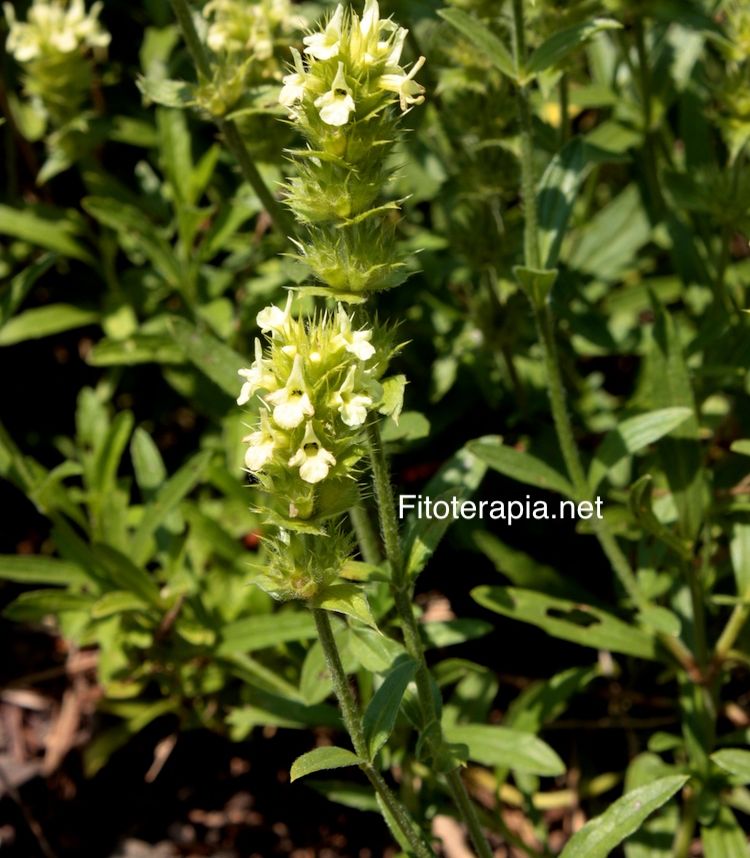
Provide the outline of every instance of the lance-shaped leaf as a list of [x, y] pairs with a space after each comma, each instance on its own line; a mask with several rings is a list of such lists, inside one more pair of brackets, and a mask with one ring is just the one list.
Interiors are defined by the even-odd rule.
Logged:
[[247, 653], [289, 642], [307, 640], [316, 637], [315, 621], [308, 611], [296, 611], [294, 612], [283, 612], [267, 615], [244, 617], [224, 626], [221, 633], [222, 641], [217, 652], [221, 655], [236, 653]]
[[330, 585], [321, 590], [311, 602], [313, 607], [345, 614], [363, 622], [373, 628], [377, 628], [363, 589], [357, 585], [340, 583]]
[[536, 74], [554, 65], [558, 64], [583, 43], [597, 33], [609, 29], [619, 29], [623, 26], [613, 19], [603, 18], [594, 18], [556, 32], [535, 49], [527, 61], [526, 70], [529, 74]]
[[746, 784], [750, 784], [750, 751], [736, 748], [728, 748], [717, 751], [711, 755], [711, 759], [720, 767], [738, 779], [738, 783]]
[[439, 16], [457, 30], [504, 74], [516, 81], [516, 70], [514, 61], [510, 53], [501, 40], [489, 30], [487, 26], [468, 14], [457, 8], [446, 8], [438, 11]]
[[364, 714], [364, 730], [370, 759], [374, 758], [380, 748], [385, 744], [393, 729], [405, 690], [413, 678], [416, 671], [416, 663], [408, 657], [402, 657], [393, 666], [372, 698]]
[[585, 646], [613, 651], [648, 659], [657, 658], [656, 642], [653, 633], [628, 624], [598, 608], [583, 603], [551, 597], [539, 592], [508, 587], [481, 586], [472, 591], [473, 598], [482, 606], [505, 616], [535, 625], [553, 636]]
[[637, 830], [649, 815], [664, 804], [684, 786], [688, 779], [688, 775], [667, 776], [630, 792], [616, 801], [602, 814], [589, 822], [573, 836], [561, 853], [559, 858], [606, 858], [615, 847]]
[[653, 510], [651, 494], [653, 481], [651, 476], [646, 474], [632, 485], [629, 496], [629, 506], [634, 518], [641, 527], [660, 540], [684, 560], [689, 561], [692, 554], [689, 544], [680, 538], [667, 527], [659, 521]]
[[750, 846], [746, 835], [731, 809], [724, 805], [720, 809], [716, 819], [708, 826], [703, 826], [701, 830], [701, 836], [704, 858], [750, 858]]
[[468, 749], [468, 758], [485, 765], [506, 767], [516, 771], [543, 776], [556, 776], [565, 772], [565, 765], [555, 751], [539, 738], [530, 733], [502, 726], [485, 725], [446, 724], [444, 731], [446, 740], [452, 744], [465, 745]]
[[34, 339], [38, 339], [66, 331], [97, 323], [99, 319], [99, 312], [78, 306], [60, 303], [30, 309], [13, 317], [0, 328], [0, 346], [8, 346]]
[[[468, 447], [463, 447], [443, 465], [440, 470], [424, 489], [424, 494], [435, 502], [441, 500], [450, 505], [455, 497], [459, 502], [469, 499], [479, 486], [486, 472], [486, 464]], [[406, 571], [408, 577], [416, 577], [423, 569], [434, 552], [453, 521], [450, 515], [442, 519], [425, 517], [419, 518], [413, 512], [408, 518], [405, 540]], [[488, 442], [492, 443], [500, 440], [488, 435]], [[408, 502], [416, 503], [416, 496]]]
[[622, 460], [664, 437], [678, 427], [693, 415], [692, 410], [683, 406], [656, 410], [624, 420], [604, 438], [591, 464], [589, 475], [589, 481], [592, 491], [595, 491], [608, 472], [618, 465]]
[[136, 563], [145, 563], [149, 557], [149, 545], [151, 538], [171, 512], [194, 487], [200, 479], [208, 465], [213, 454], [209, 449], [196, 454], [171, 477], [158, 491], [151, 502], [144, 507], [143, 514], [132, 540], [131, 555]]
[[575, 497], [575, 492], [570, 482], [557, 471], [538, 458], [497, 442], [489, 442], [482, 439], [468, 443], [467, 448], [490, 467], [508, 477], [537, 488], [558, 492], [569, 497]]
[[186, 320], [179, 317], [172, 317], [168, 322], [175, 341], [182, 350], [186, 359], [231, 397], [236, 399], [241, 387], [238, 372], [248, 361], [205, 329], [197, 328]]

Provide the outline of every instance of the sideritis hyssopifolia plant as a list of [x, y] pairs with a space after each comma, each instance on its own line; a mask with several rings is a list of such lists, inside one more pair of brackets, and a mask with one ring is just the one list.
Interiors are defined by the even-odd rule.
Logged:
[[40, 174], [40, 182], [72, 164], [93, 114], [89, 107], [97, 62], [104, 59], [111, 37], [98, 19], [103, 3], [95, 2], [87, 12], [83, 0], [34, 0], [25, 21], [18, 20], [13, 6], [4, 2], [3, 7], [9, 30], [6, 46], [8, 52], [20, 66], [24, 93], [29, 100], [43, 133], [48, 130], [47, 145], [49, 160]]
[[254, 364], [239, 373], [244, 379], [238, 403], [258, 402], [259, 416], [246, 437], [245, 464], [266, 497], [263, 510], [271, 530], [267, 563], [255, 580], [275, 597], [304, 599], [314, 612], [319, 636], [355, 753], [319, 748], [296, 761], [292, 776], [338, 765], [358, 764], [372, 782], [393, 832], [408, 851], [421, 855], [432, 853], [407, 813], [388, 789], [377, 767], [379, 744], [369, 741], [360, 708], [349, 687], [331, 627], [328, 609], [374, 625], [363, 591], [343, 578], [355, 542], [345, 513], [350, 509], [364, 559], [378, 564], [381, 550], [358, 508], [358, 483], [364, 481], [369, 461], [387, 563], [387, 580], [418, 691], [422, 756], [443, 777], [482, 857], [491, 854], [458, 771], [459, 762], [443, 740], [432, 680], [428, 672], [411, 599], [412, 586], [404, 564], [392, 490], [379, 429], [379, 413], [399, 417], [404, 379], [383, 379], [394, 350], [392, 332], [371, 321], [361, 307], [350, 312], [344, 304], [358, 305], [405, 280], [406, 268], [396, 244], [397, 202], [383, 198], [392, 175], [388, 160], [399, 137], [401, 116], [424, 100], [424, 88], [414, 79], [425, 60], [421, 57], [407, 69], [400, 63], [407, 32], [389, 19], [380, 19], [377, 0], [367, 0], [361, 17], [339, 5], [320, 30], [306, 35], [302, 52], [292, 49], [293, 63], [279, 97], [307, 145], [290, 153], [297, 172], [287, 185], [286, 202], [297, 220], [297, 253], [318, 282], [302, 289], [338, 302], [305, 320], [293, 317], [291, 295], [284, 308], [273, 306], [261, 311], [257, 321], [266, 338], [266, 348], [256, 339]]

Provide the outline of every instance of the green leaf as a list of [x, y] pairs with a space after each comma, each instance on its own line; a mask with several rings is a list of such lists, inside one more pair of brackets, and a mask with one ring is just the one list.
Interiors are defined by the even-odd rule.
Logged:
[[616, 801], [602, 814], [589, 822], [573, 836], [560, 854], [560, 858], [606, 858], [612, 850], [630, 835], [634, 833], [650, 814], [663, 805], [684, 786], [688, 779], [689, 775], [679, 775], [661, 778], [654, 782], [631, 791]]
[[135, 243], [138, 252], [146, 256], [163, 279], [174, 288], [179, 289], [182, 285], [182, 274], [179, 262], [172, 247], [160, 233], [159, 227], [149, 219], [145, 213], [134, 206], [113, 198], [89, 196], [84, 198], [81, 203], [86, 212], [102, 224], [116, 231], [122, 240], [126, 240], [129, 246]]
[[137, 427], [134, 432], [131, 440], [130, 451], [137, 483], [142, 492], [150, 495], [163, 484], [167, 477], [167, 472], [157, 446], [149, 434], [143, 428]]
[[407, 382], [405, 375], [397, 375], [385, 379], [383, 383], [383, 394], [381, 402], [378, 408], [379, 413], [390, 417], [393, 422], [398, 425], [403, 406], [404, 395]]
[[523, 266], [514, 266], [513, 272], [520, 287], [535, 308], [542, 309], [547, 302], [552, 289], [557, 279], [558, 273], [557, 269], [535, 269]]
[[379, 812], [379, 806], [372, 789], [369, 785], [352, 783], [348, 781], [326, 780], [324, 781], [308, 781], [306, 785], [333, 802], [361, 811]]
[[135, 565], [131, 559], [109, 545], [99, 544], [93, 544], [92, 549], [95, 557], [117, 589], [133, 593], [143, 601], [152, 606], [161, 607], [162, 603], [158, 587], [149, 573]]
[[10, 555], [0, 557], [0, 579], [26, 584], [48, 584], [64, 586], [85, 584], [90, 581], [89, 577], [79, 565], [56, 558], [36, 555]]
[[493, 725], [473, 725], [458, 724], [445, 726], [445, 738], [449, 743], [466, 745], [468, 749], [468, 758], [484, 765], [506, 767], [516, 771], [543, 776], [556, 776], [565, 773], [565, 765], [553, 749], [537, 737], [532, 734], [506, 727]]
[[501, 40], [491, 32], [487, 26], [461, 10], [456, 8], [440, 9], [437, 14], [457, 30], [504, 74], [513, 80], [517, 79], [515, 64], [510, 53]]
[[592, 217], [580, 231], [580, 238], [567, 261], [569, 266], [605, 282], [619, 279], [626, 268], [633, 263], [639, 251], [651, 237], [652, 227], [644, 208], [639, 192], [635, 184], [631, 184]]
[[147, 100], [164, 107], [175, 108], [184, 108], [194, 103], [193, 87], [184, 81], [144, 76], [138, 76], [136, 80], [137, 87]]
[[55, 256], [51, 254], [45, 254], [40, 259], [25, 266], [0, 292], [0, 329], [8, 322], [31, 290], [37, 281], [41, 277], [48, 271], [55, 261]]
[[540, 258], [544, 261], [545, 269], [554, 269], [557, 263], [561, 246], [577, 194], [592, 165], [587, 145], [578, 137], [570, 141], [553, 157], [542, 176], [537, 197]]
[[232, 709], [227, 717], [227, 722], [230, 726], [230, 735], [233, 741], [242, 741], [255, 726], [275, 726], [295, 729], [324, 726], [336, 729], [341, 729], [341, 721], [337, 710], [328, 705], [316, 705], [308, 706], [298, 701], [253, 688], [252, 693], [253, 704]]
[[462, 643], [485, 636], [493, 631], [493, 626], [485, 621], [472, 618], [459, 618], [454, 620], [440, 621], [433, 621], [420, 624], [420, 633], [424, 640], [427, 647], [432, 648], [441, 648]]
[[733, 442], [730, 446], [730, 450], [733, 452], [741, 455], [750, 456], [750, 440], [746, 439], [742, 439]]
[[199, 329], [180, 317], [170, 317], [169, 326], [175, 341], [182, 350], [185, 358], [216, 384], [233, 399], [237, 397], [241, 386], [237, 371], [246, 366], [247, 360], [215, 337], [205, 329]]
[[131, 548], [131, 555], [136, 563], [145, 563], [149, 556], [149, 543], [152, 537], [172, 511], [200, 480], [208, 466], [213, 455], [212, 450], [205, 450], [196, 454], [184, 465], [161, 487], [152, 501], [144, 508], [141, 520], [133, 537]]
[[750, 591], [750, 523], [736, 522], [731, 527], [730, 555], [738, 593], [744, 594]]
[[187, 360], [182, 349], [176, 344], [172, 338], [162, 335], [136, 334], [121, 340], [104, 339], [97, 342], [87, 356], [87, 362], [92, 366], [128, 366], [146, 363], [169, 364], [184, 364]]
[[683, 536], [691, 540], [695, 538], [703, 522], [704, 506], [707, 502], [698, 419], [690, 372], [687, 365], [679, 333], [673, 318], [654, 301], [653, 306], [656, 317], [652, 338], [644, 369], [648, 401], [651, 407], [685, 407], [691, 411], [691, 417], [679, 425], [659, 447], [659, 453], [679, 516], [679, 526]]
[[[309, 704], [315, 704], [327, 698], [333, 692], [332, 684], [321, 645], [319, 641], [315, 641], [309, 649], [302, 666], [299, 691], [303, 699]], [[334, 632], [334, 636], [344, 669], [346, 674], [353, 673], [359, 665], [350, 645], [352, 634], [350, 627], [336, 622], [337, 627]]]
[[148, 609], [149, 604], [139, 597], [136, 593], [122, 590], [117, 590], [104, 594], [92, 607], [91, 612], [91, 616], [96, 619], [100, 619], [119, 614], [132, 611], [141, 612]]
[[408, 411], [400, 414], [398, 422], [392, 419], [384, 421], [382, 431], [382, 440], [387, 443], [398, 441], [412, 441], [427, 437], [430, 432], [430, 422], [423, 414], [413, 411]]
[[536, 74], [554, 65], [558, 65], [566, 57], [587, 40], [600, 31], [612, 29], [621, 29], [622, 25], [615, 20], [604, 18], [594, 18], [556, 32], [535, 49], [527, 61], [525, 70], [530, 74]]
[[394, 640], [371, 628], [352, 626], [349, 640], [352, 654], [366, 670], [374, 672], [385, 672], [404, 652], [404, 648]]
[[96, 454], [94, 469], [94, 477], [93, 488], [103, 493], [113, 490], [116, 483], [116, 477], [122, 455], [132, 432], [134, 420], [132, 413], [128, 411], [120, 411], [116, 415]]
[[575, 497], [574, 489], [565, 477], [541, 460], [529, 454], [498, 443], [490, 443], [482, 440], [470, 442], [466, 447], [490, 467], [504, 475], [523, 483], [545, 490], [558, 492], [569, 497]]
[[598, 674], [597, 667], [576, 667], [564, 671], [555, 675], [549, 679], [533, 683], [527, 687], [512, 701], [505, 714], [504, 721], [505, 726], [514, 728], [527, 733], [537, 733], [546, 724], [554, 720], [565, 711], [572, 696], [583, 691]]
[[316, 748], [298, 757], [292, 765], [290, 772], [290, 778], [292, 782], [307, 775], [320, 771], [359, 765], [362, 761], [351, 751], [335, 746], [325, 746]]
[[658, 520], [652, 508], [651, 490], [653, 481], [650, 475], [646, 474], [635, 482], [631, 487], [628, 500], [631, 513], [638, 524], [645, 530], [650, 533], [672, 549], [677, 555], [688, 562], [692, 556], [691, 546]]
[[23, 593], [6, 607], [2, 614], [9, 619], [19, 622], [36, 622], [48, 615], [57, 615], [62, 612], [77, 611], [89, 612], [94, 600], [92, 596], [74, 593], [56, 589], [51, 590], [40, 589]]
[[224, 626], [221, 633], [222, 640], [218, 650], [220, 656], [237, 652], [247, 653], [290, 642], [308, 640], [316, 636], [315, 622], [308, 611], [284, 611], [267, 615], [244, 617]]
[[397, 661], [387, 673], [382, 683], [373, 696], [364, 714], [363, 726], [370, 759], [371, 761], [388, 739], [393, 729], [405, 690], [414, 677], [417, 665], [411, 658], [403, 657]]
[[548, 595], [579, 600], [584, 602], [593, 600], [591, 594], [569, 577], [562, 574], [552, 567], [539, 562], [527, 554], [509, 546], [487, 531], [477, 530], [473, 535], [473, 539], [478, 548], [494, 565], [496, 570], [508, 578], [513, 585], [530, 590], [538, 590]]
[[694, 413], [687, 407], [674, 407], [656, 410], [624, 420], [606, 436], [597, 450], [589, 471], [589, 483], [594, 493], [604, 477], [621, 461], [667, 435], [691, 417]]
[[81, 229], [77, 222], [63, 210], [47, 213], [28, 207], [19, 210], [0, 204], [0, 233], [84, 262], [96, 268], [96, 262], [92, 255], [78, 241]]
[[[451, 505], [454, 497], [460, 502], [468, 500], [480, 485], [486, 471], [485, 463], [466, 446], [459, 450], [446, 462], [423, 490], [423, 494], [435, 501], [442, 500]], [[453, 521], [451, 515], [443, 519], [431, 518], [419, 518], [415, 512], [409, 515], [404, 539], [407, 577], [414, 578], [421, 572], [436, 549]], [[416, 497], [412, 497], [409, 502], [416, 502]]]
[[718, 766], [739, 779], [737, 783], [746, 784], [750, 784], [750, 751], [741, 749], [727, 748], [718, 751], [712, 754], [711, 758]]
[[13, 317], [0, 328], [0, 346], [8, 346], [29, 340], [39, 339], [69, 330], [97, 323], [99, 319], [99, 312], [67, 304], [55, 304], [30, 309]]
[[473, 598], [482, 606], [505, 616], [535, 625], [553, 636], [585, 646], [613, 651], [648, 659], [656, 659], [657, 655], [655, 638], [651, 633], [633, 626], [599, 609], [583, 603], [551, 597], [543, 593], [508, 587], [481, 586], [472, 591]]
[[750, 858], [750, 846], [746, 833], [740, 825], [731, 809], [725, 805], [722, 805], [716, 818], [712, 824], [701, 828], [701, 838], [704, 858]]
[[355, 584], [341, 584], [331, 584], [318, 593], [311, 601], [312, 606], [326, 610], [345, 614], [361, 621], [373, 628], [377, 628], [363, 589]]

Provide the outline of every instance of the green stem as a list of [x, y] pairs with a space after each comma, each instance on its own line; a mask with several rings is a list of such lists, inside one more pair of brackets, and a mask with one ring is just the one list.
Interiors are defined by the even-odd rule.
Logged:
[[741, 603], [735, 606], [730, 617], [717, 642], [715, 649], [715, 657], [717, 661], [723, 661], [732, 649], [736, 641], [750, 617], [750, 586], [741, 597]]
[[[393, 491], [378, 422], [371, 422], [367, 427], [371, 466], [382, 534], [387, 558], [391, 568], [391, 590], [401, 623], [405, 647], [417, 666], [415, 679], [424, 729], [433, 758], [440, 756], [443, 744], [442, 732], [432, 692], [432, 682], [425, 657], [423, 645], [410, 596], [411, 585], [406, 576]], [[453, 800], [469, 832], [471, 839], [480, 858], [492, 858], [492, 851], [483, 834], [478, 816], [458, 770], [455, 769], [444, 776]]]
[[676, 834], [672, 853], [675, 858], [688, 858], [691, 849], [696, 819], [696, 804], [695, 799], [692, 795], [686, 801], [683, 808], [683, 812], [679, 827]]
[[[536, 191], [533, 158], [533, 137], [532, 120], [528, 89], [524, 83], [517, 86], [517, 105], [521, 134], [521, 187], [525, 218], [524, 229], [525, 264], [532, 269], [539, 269], [541, 265], [539, 247], [536, 202]], [[524, 67], [526, 54], [523, 0], [513, 0], [513, 11], [514, 37], [513, 42], [516, 70], [520, 80]]]
[[[289, 237], [295, 234], [295, 224], [289, 213], [270, 191], [255, 165], [233, 120], [227, 119], [215, 119], [227, 146], [235, 158], [246, 181], [250, 184], [277, 228]], [[187, 0], [171, 0], [172, 7], [183, 35], [187, 47], [197, 71], [199, 80], [211, 81], [212, 77], [210, 57], [197, 32]]]
[[434, 858], [434, 852], [423, 840], [415, 823], [406, 809], [391, 791], [380, 773], [369, 761], [369, 754], [364, 732], [361, 712], [348, 683], [335, 640], [328, 613], [324, 609], [313, 608], [312, 610], [319, 638], [337, 699], [341, 709], [343, 720], [352, 742], [355, 752], [361, 760], [360, 767], [368, 779], [391, 816], [393, 821], [418, 858]]
[[374, 488], [382, 537], [385, 549], [385, 553], [391, 567], [391, 580], [395, 589], [402, 589], [405, 585], [405, 571], [399, 533], [399, 527], [391, 484], [388, 466], [377, 420], [367, 424], [367, 433]]
[[[560, 358], [557, 347], [552, 313], [548, 303], [540, 305], [532, 300], [538, 338], [542, 349], [553, 421], [564, 462], [578, 500], [594, 501], [577, 445], [566, 403], [565, 389], [560, 370]], [[526, 86], [519, 86], [517, 91], [521, 139], [522, 198], [524, 209], [524, 230], [525, 264], [531, 268], [539, 268], [540, 263], [536, 208], [536, 186], [533, 161], [533, 143], [528, 92]], [[628, 561], [605, 521], [596, 518], [592, 520], [595, 534], [618, 579], [636, 607], [642, 611], [650, 606], [648, 599], [644, 596]], [[525, 46], [523, 0], [513, 0], [515, 62], [518, 70], [522, 70], [525, 62]], [[686, 670], [694, 671], [695, 663], [691, 653], [676, 637], [658, 632], [660, 642]]]
[[665, 205], [659, 182], [654, 131], [652, 127], [653, 123], [652, 97], [651, 90], [651, 77], [648, 54], [646, 46], [643, 16], [637, 15], [634, 21], [635, 42], [638, 59], [639, 85], [641, 91], [644, 131], [644, 149], [646, 180], [653, 211], [658, 220], [664, 212]]

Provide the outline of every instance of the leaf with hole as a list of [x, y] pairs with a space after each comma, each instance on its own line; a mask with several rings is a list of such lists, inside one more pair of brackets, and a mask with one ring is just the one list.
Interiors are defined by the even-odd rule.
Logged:
[[538, 592], [508, 587], [479, 586], [472, 591], [473, 598], [482, 606], [505, 616], [537, 626], [551, 635], [580, 645], [617, 652], [646, 659], [657, 659], [656, 639], [652, 633], [629, 624], [602, 610], [587, 604], [548, 596]]

